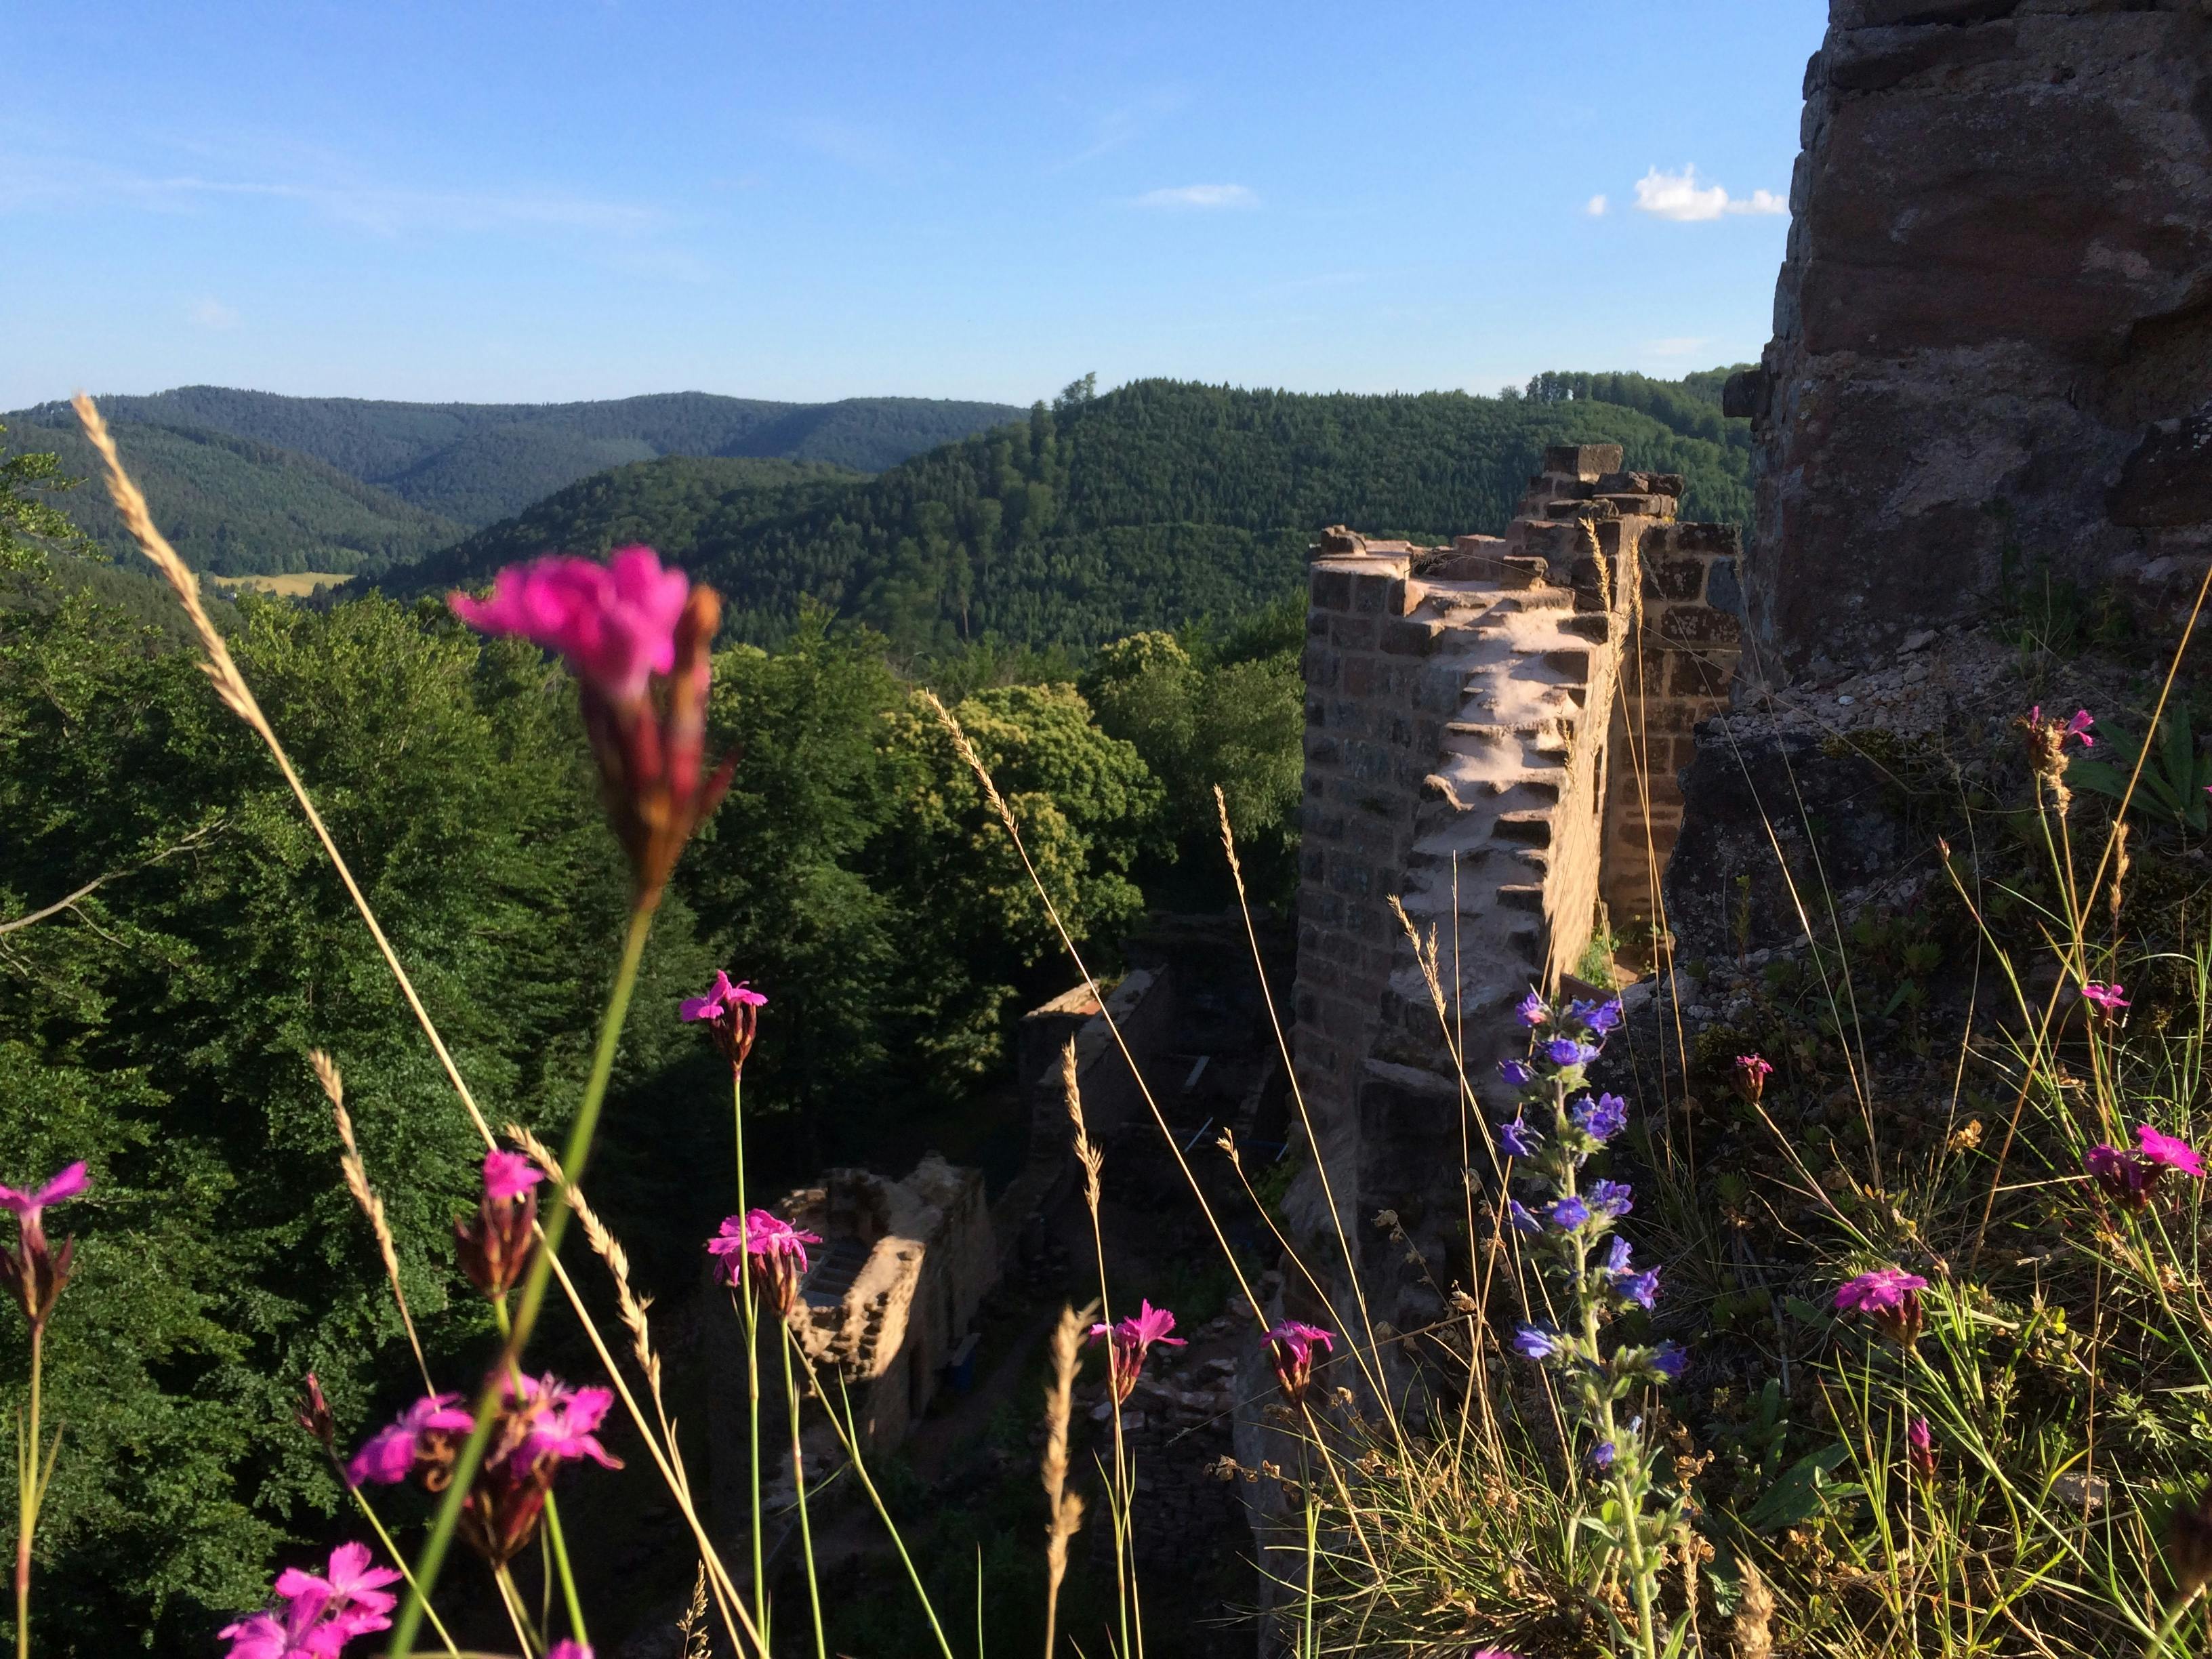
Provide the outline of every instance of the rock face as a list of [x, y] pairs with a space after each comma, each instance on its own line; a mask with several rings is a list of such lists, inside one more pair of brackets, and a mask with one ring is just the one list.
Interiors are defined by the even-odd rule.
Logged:
[[1829, 33], [1809, 65], [1789, 252], [1778, 286], [1774, 334], [1760, 368], [1730, 383], [1729, 412], [1752, 416], [1758, 435], [1758, 520], [1747, 597], [1758, 672], [1784, 679], [1820, 653], [1842, 661], [1990, 604], [2008, 580], [2116, 584], [2139, 604], [2187, 603], [2212, 544], [2212, 0], [1832, 0]]

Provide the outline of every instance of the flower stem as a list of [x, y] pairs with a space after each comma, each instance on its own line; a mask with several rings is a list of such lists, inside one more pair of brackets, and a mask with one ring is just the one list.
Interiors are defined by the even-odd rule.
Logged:
[[641, 904], [630, 916], [623, 953], [601, 1022], [592, 1066], [562, 1158], [561, 1191], [542, 1224], [543, 1242], [534, 1255], [504, 1352], [490, 1370], [477, 1401], [471, 1432], [464, 1443], [387, 1644], [387, 1659], [401, 1659], [411, 1652], [428, 1597], [434, 1592], [463, 1508], [489, 1442], [509, 1368], [526, 1346], [543, 1306], [551, 1269], [571, 1213], [568, 1190], [580, 1181], [592, 1144], [620, 1036], [653, 919], [653, 907]]
[[[764, 1649], [769, 1639], [769, 1613], [765, 1576], [761, 1470], [757, 1299], [750, 1270], [741, 1275], [742, 1293], [736, 1297], [743, 1328], [746, 1356], [749, 1453], [749, 1482], [751, 1520], [750, 1541], [756, 1628]], [[732, 1094], [738, 1213], [741, 1230], [746, 1226], [747, 1199], [742, 1104], [742, 1068], [732, 1067]]]
[[550, 1490], [546, 1492], [544, 1513], [554, 1563], [561, 1583], [570, 1632], [577, 1642], [589, 1648], [590, 1641], [555, 1496]]
[[29, 1607], [33, 1545], [43, 1485], [40, 1478], [40, 1466], [43, 1320], [32, 1320], [27, 1422], [19, 1437], [19, 1526], [15, 1577], [16, 1613], [16, 1648], [18, 1659], [28, 1659], [30, 1650], [30, 1621]]
[[787, 1406], [792, 1448], [792, 1464], [801, 1535], [802, 1549], [815, 1636], [817, 1659], [826, 1659], [825, 1636], [811, 1540], [805, 1475], [800, 1438], [800, 1409], [791, 1361], [791, 1348], [797, 1340], [786, 1321], [779, 1320], [783, 1339], [780, 1350]]

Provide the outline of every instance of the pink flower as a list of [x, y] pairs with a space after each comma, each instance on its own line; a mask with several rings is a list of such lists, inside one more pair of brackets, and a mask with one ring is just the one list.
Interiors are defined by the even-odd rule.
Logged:
[[642, 908], [656, 904], [683, 847], [726, 791], [734, 765], [726, 760], [709, 775], [705, 769], [705, 710], [711, 674], [710, 651], [720, 619], [720, 602], [712, 587], [690, 584], [680, 570], [663, 568], [652, 549], [631, 546], [616, 551], [606, 563], [553, 555], [499, 572], [489, 601], [453, 593], [448, 602], [463, 619], [488, 634], [523, 636], [564, 655], [578, 677], [583, 720], [599, 768], [611, 823], [631, 861], [635, 902]]
[[347, 1543], [332, 1551], [326, 1576], [289, 1568], [276, 1581], [275, 1594], [283, 1608], [250, 1615], [218, 1632], [233, 1644], [226, 1659], [333, 1659], [353, 1637], [390, 1627], [387, 1614], [397, 1599], [383, 1588], [401, 1579], [398, 1571], [372, 1567], [370, 1552], [360, 1543]]
[[594, 1386], [567, 1390], [548, 1378], [550, 1400], [534, 1421], [518, 1455], [525, 1459], [549, 1458], [566, 1462], [587, 1457], [606, 1468], [621, 1468], [621, 1462], [609, 1455], [594, 1435], [614, 1401], [611, 1390]]
[[594, 1659], [593, 1650], [591, 1646], [571, 1638], [565, 1638], [550, 1648], [544, 1659]]
[[0, 1277], [34, 1327], [42, 1326], [69, 1279], [74, 1252], [74, 1237], [66, 1238], [58, 1251], [52, 1250], [43, 1228], [43, 1209], [81, 1194], [88, 1185], [85, 1163], [80, 1160], [62, 1170], [40, 1188], [27, 1192], [0, 1184], [0, 1206], [14, 1214], [18, 1221], [20, 1249], [11, 1250], [0, 1246]]
[[1737, 1092], [1749, 1104], [1757, 1105], [1762, 1097], [1766, 1080], [1771, 1074], [1774, 1067], [1762, 1057], [1755, 1053], [1736, 1056], [1733, 1082]]
[[[2071, 719], [2061, 726], [2054, 715], [2050, 724], [2056, 730], [2058, 741], [2063, 742], [2068, 737], [2078, 738], [2085, 749], [2094, 746], [2094, 739], [2088, 735], [2088, 728], [2094, 725], [2094, 719], [2086, 709], [2078, 709]], [[2040, 705], [2031, 708], [2027, 719], [2031, 726], [2040, 727], [2044, 726]]]
[[2181, 1139], [2163, 1134], [2148, 1123], [2138, 1126], [2139, 1156], [2148, 1163], [2201, 1179], [2207, 1174], [2198, 1152]]
[[678, 1009], [682, 1020], [707, 1023], [709, 1033], [735, 1073], [739, 1073], [754, 1042], [758, 1009], [766, 1006], [768, 999], [743, 981], [732, 984], [726, 973], [719, 970], [706, 995], [684, 999]]
[[1310, 1382], [1313, 1349], [1317, 1345], [1333, 1354], [1333, 1334], [1323, 1328], [1286, 1320], [1268, 1331], [1263, 1339], [1269, 1346], [1271, 1364], [1285, 1401], [1293, 1407], [1302, 1402]]
[[1906, 1436], [1908, 1461], [1914, 1471], [1924, 1478], [1932, 1480], [1936, 1473], [1936, 1455], [1931, 1431], [1924, 1416], [1915, 1416], [1910, 1422]]
[[735, 1285], [746, 1273], [781, 1316], [787, 1318], [797, 1304], [801, 1281], [809, 1266], [805, 1245], [823, 1243], [821, 1237], [799, 1229], [767, 1211], [755, 1207], [743, 1218], [730, 1216], [722, 1223], [718, 1236], [706, 1242], [709, 1254], [724, 1259], [725, 1282]]
[[406, 1409], [394, 1423], [376, 1433], [348, 1465], [348, 1482], [356, 1488], [366, 1483], [392, 1485], [407, 1479], [419, 1461], [450, 1454], [452, 1437], [467, 1435], [473, 1425], [472, 1413], [459, 1407], [462, 1396], [457, 1392], [422, 1397]]
[[528, 1156], [514, 1152], [491, 1151], [485, 1155], [483, 1170], [485, 1198], [495, 1202], [514, 1199], [530, 1191], [545, 1179], [543, 1173]]
[[556, 554], [499, 571], [491, 599], [481, 601], [459, 592], [449, 596], [450, 605], [465, 621], [488, 635], [524, 637], [568, 659], [579, 677], [616, 702], [634, 702], [642, 697], [650, 673], [669, 674], [675, 661], [675, 629], [687, 602], [690, 584], [680, 569], [663, 569], [656, 553], [645, 546], [631, 546], [615, 550], [606, 563]]
[[1175, 1316], [1166, 1310], [1155, 1310], [1146, 1299], [1138, 1315], [1126, 1317], [1113, 1325], [1093, 1324], [1088, 1334], [1093, 1343], [1103, 1337], [1109, 1340], [1109, 1384], [1115, 1404], [1126, 1402], [1137, 1383], [1149, 1348], [1156, 1344], [1180, 1346], [1186, 1343], [1168, 1334], [1175, 1328]]
[[1908, 1345], [1916, 1340], [1923, 1322], [1918, 1292], [1929, 1287], [1926, 1279], [1892, 1267], [1864, 1273], [1841, 1285], [1835, 1293], [1834, 1304], [1840, 1312], [1863, 1314], [1894, 1340]]
[[2095, 981], [2088, 981], [2082, 986], [2080, 994], [2083, 1000], [2094, 1006], [2106, 1018], [2110, 1018], [2117, 1016], [2118, 1011], [2132, 1006], [2124, 994], [2124, 987], [2117, 981], [2108, 985]]
[[482, 1293], [494, 1301], [501, 1300], [520, 1279], [535, 1248], [536, 1188], [544, 1178], [529, 1158], [519, 1153], [495, 1150], [486, 1153], [483, 1165], [483, 1193], [475, 1216], [457, 1218], [454, 1223], [458, 1259], [465, 1274]]

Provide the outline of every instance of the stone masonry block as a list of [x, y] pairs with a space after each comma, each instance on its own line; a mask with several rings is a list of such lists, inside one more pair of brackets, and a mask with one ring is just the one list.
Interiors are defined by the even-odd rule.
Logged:
[[1389, 575], [1360, 574], [1352, 579], [1352, 609], [1363, 615], [1397, 614], [1400, 608], [1397, 591], [1401, 584]]
[[1311, 606], [1316, 610], [1346, 611], [1351, 609], [1352, 577], [1348, 571], [1317, 569], [1312, 573], [1310, 592]]
[[1644, 592], [1645, 599], [1672, 601], [1695, 601], [1703, 595], [1706, 570], [1705, 561], [1694, 556], [1669, 555], [1646, 559], [1644, 565]]
[[1364, 697], [1372, 694], [1375, 669], [1373, 659], [1363, 653], [1352, 653], [1344, 658], [1341, 683], [1343, 690], [1350, 696]]
[[1330, 638], [1334, 645], [1343, 650], [1371, 650], [1375, 647], [1378, 624], [1373, 617], [1346, 616], [1333, 619]]
[[1673, 642], [1699, 645], [1720, 644], [1735, 645], [1741, 639], [1741, 625], [1735, 617], [1703, 605], [1683, 604], [1671, 606], [1660, 616], [1658, 631], [1662, 638]]
[[1670, 666], [1668, 688], [1670, 696], [1713, 699], [1726, 695], [1735, 665], [1717, 654], [1710, 656], [1691, 652], [1669, 653], [1674, 660]]
[[1380, 647], [1386, 653], [1400, 656], [1427, 655], [1432, 651], [1437, 636], [1435, 629], [1423, 622], [1401, 620], [1385, 624]]
[[1541, 653], [1541, 659], [1545, 665], [1559, 673], [1570, 684], [1587, 684], [1589, 676], [1592, 653], [1588, 649], [1564, 648]]
[[1621, 470], [1624, 453], [1623, 447], [1618, 444], [1584, 444], [1547, 447], [1542, 466], [1547, 473], [1560, 473], [1590, 482]]

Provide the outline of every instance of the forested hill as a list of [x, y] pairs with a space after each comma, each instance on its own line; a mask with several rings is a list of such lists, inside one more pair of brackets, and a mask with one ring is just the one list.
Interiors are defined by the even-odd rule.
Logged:
[[[1501, 528], [1549, 442], [1621, 441], [1630, 465], [1687, 475], [1686, 515], [1741, 523], [1749, 517], [1747, 452], [1727, 440], [1685, 435], [1660, 417], [1558, 384], [1523, 397], [1308, 395], [1150, 380], [1092, 398], [1079, 386], [1025, 422], [938, 448], [865, 482], [801, 487], [783, 498], [749, 485], [723, 489], [691, 462], [663, 459], [587, 480], [387, 580], [399, 592], [482, 583], [501, 564], [554, 548], [594, 553], [629, 540], [649, 541], [722, 589], [737, 635], [769, 642], [787, 631], [808, 598], [880, 628], [906, 650], [933, 651], [992, 635], [1012, 645], [1085, 647], [1138, 630], [1249, 614], [1297, 586], [1314, 530], [1340, 521], [1371, 533], [1431, 538]], [[1686, 410], [1705, 404], [1684, 383], [1643, 382], [1679, 391]]]
[[[830, 469], [870, 471], [1020, 416], [1012, 405], [884, 397], [807, 405], [688, 392], [564, 404], [438, 404], [307, 398], [201, 386], [100, 400], [159, 516], [191, 562], [226, 575], [314, 570], [370, 573], [451, 543], [588, 475], [629, 462], [673, 453], [803, 463], [809, 477]], [[2, 416], [10, 451], [59, 451], [72, 472], [91, 470], [67, 405], [53, 404]], [[88, 529], [106, 541], [110, 529], [97, 507], [82, 514]]]

